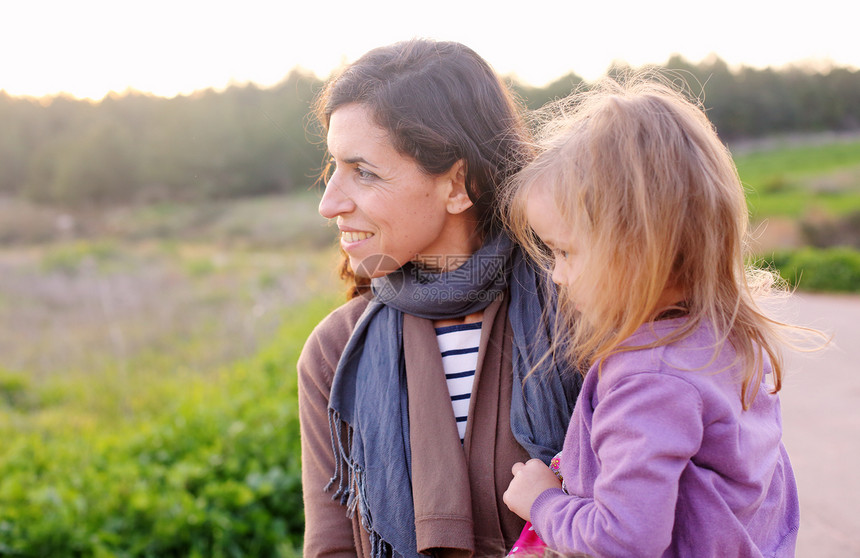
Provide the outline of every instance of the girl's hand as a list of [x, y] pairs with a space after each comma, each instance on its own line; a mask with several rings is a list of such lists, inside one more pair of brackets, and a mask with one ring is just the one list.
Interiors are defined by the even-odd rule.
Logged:
[[503, 500], [510, 510], [526, 521], [530, 521], [530, 509], [536, 498], [547, 489], [556, 488], [561, 488], [561, 482], [551, 470], [540, 459], [532, 459], [525, 463], [515, 463], [512, 468], [513, 478], [503, 496]]

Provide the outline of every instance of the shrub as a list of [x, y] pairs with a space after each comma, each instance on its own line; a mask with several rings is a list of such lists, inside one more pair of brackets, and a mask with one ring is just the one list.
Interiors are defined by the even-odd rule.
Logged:
[[21, 406], [26, 401], [29, 383], [26, 377], [20, 373], [14, 373], [5, 369], [0, 366], [0, 408], [5, 405], [11, 407]]
[[822, 250], [807, 248], [795, 251], [786, 251], [773, 254], [771, 258], [767, 258], [772, 265], [789, 284], [803, 290], [812, 291], [843, 292], [860, 292], [860, 252], [849, 248], [839, 247]]
[[[307, 334], [331, 305], [329, 300], [291, 309], [290, 318], [272, 343], [255, 356], [212, 375], [194, 376], [177, 383], [159, 416], [122, 425], [101, 424], [88, 428], [68, 419], [48, 430], [10, 408], [0, 408], [0, 436], [4, 439], [0, 460], [0, 556], [33, 557], [115, 556], [120, 557], [266, 557], [299, 555], [303, 531], [299, 433], [296, 390], [295, 363]], [[3, 381], [6, 404], [15, 401], [22, 386], [8, 374]]]
[[804, 237], [810, 245], [819, 248], [825, 248], [835, 246], [849, 246], [856, 249], [860, 249], [860, 211], [853, 211], [841, 216], [824, 216], [820, 215], [808, 216], [800, 222], [800, 227]]

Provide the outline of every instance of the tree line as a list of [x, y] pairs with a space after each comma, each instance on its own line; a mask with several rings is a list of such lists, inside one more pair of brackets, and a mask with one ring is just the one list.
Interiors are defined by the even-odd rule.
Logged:
[[[95, 205], [219, 199], [288, 192], [309, 188], [315, 181], [324, 156], [323, 139], [308, 114], [314, 96], [322, 86], [320, 78], [296, 68], [278, 85], [264, 89], [253, 84], [231, 86], [223, 91], [208, 90], [168, 99], [132, 91], [108, 96], [98, 103], [61, 96], [39, 99], [10, 96], [0, 90], [0, 196], [21, 196], [40, 203], [63, 205]], [[661, 68], [687, 81], [693, 94], [701, 99], [724, 142], [776, 134], [860, 129], [860, 70], [834, 66], [823, 70], [795, 66], [779, 69], [731, 68], [717, 57], [694, 64], [674, 55]], [[573, 72], [543, 87], [528, 86], [510, 78], [510, 84], [530, 109], [589, 85]]]

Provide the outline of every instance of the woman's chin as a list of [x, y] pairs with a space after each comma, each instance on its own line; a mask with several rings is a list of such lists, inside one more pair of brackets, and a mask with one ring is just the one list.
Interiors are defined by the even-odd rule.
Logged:
[[403, 265], [392, 257], [385, 254], [372, 254], [364, 257], [360, 257], [349, 255], [349, 259], [350, 265], [357, 277], [372, 279], [385, 276], [399, 269]]

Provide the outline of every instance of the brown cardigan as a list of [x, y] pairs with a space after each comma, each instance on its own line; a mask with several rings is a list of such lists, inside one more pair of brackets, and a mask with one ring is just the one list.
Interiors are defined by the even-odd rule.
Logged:
[[[418, 551], [433, 556], [504, 556], [519, 535], [525, 522], [508, 510], [501, 498], [511, 478], [511, 464], [529, 459], [526, 452], [515, 440], [510, 430], [511, 372], [511, 328], [507, 318], [507, 299], [494, 301], [485, 311], [475, 379], [464, 446], [459, 441], [432, 321], [408, 315], [404, 317], [404, 349], [407, 369], [413, 490]], [[331, 499], [332, 492], [323, 492], [335, 468], [327, 408], [333, 375], [341, 353], [367, 303], [359, 297], [336, 309], [317, 326], [307, 341], [298, 362], [304, 504], [306, 521], [304, 556], [370, 556], [368, 535], [359, 524], [358, 513], [350, 520], [339, 502]]]

